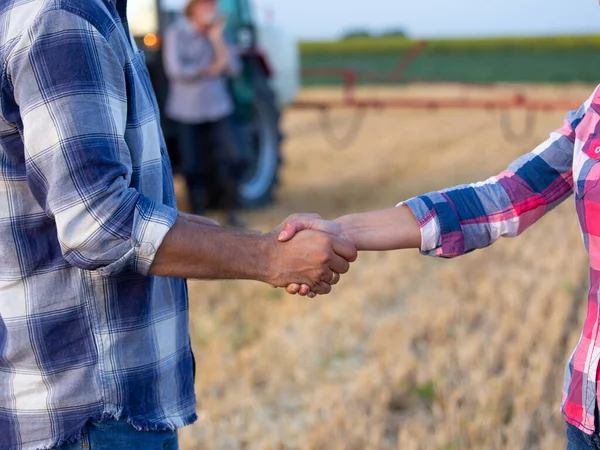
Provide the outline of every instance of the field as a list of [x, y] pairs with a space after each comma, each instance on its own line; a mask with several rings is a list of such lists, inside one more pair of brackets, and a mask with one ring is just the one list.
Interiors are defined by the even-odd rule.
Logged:
[[[518, 239], [501, 241], [494, 246], [451, 261], [422, 257], [415, 251], [363, 254], [330, 296], [311, 300], [286, 296], [283, 292], [251, 282], [190, 282], [191, 332], [197, 363], [198, 423], [179, 432], [184, 449], [247, 450], [360, 450], [565, 449], [564, 423], [559, 412], [563, 366], [577, 341], [585, 312], [587, 263], [571, 198]], [[501, 138], [497, 113], [477, 111], [393, 111], [370, 112], [355, 143], [344, 152], [329, 149], [319, 132], [316, 112], [291, 110], [285, 117], [286, 163], [277, 206], [246, 215], [253, 228], [267, 231], [292, 212], [317, 212], [327, 217], [393, 206], [399, 201], [429, 190], [480, 179], [503, 169], [512, 159], [529, 150], [562, 123], [563, 113], [540, 113], [535, 135], [529, 143], [508, 144]], [[566, 85], [559, 87], [523, 87], [530, 95], [585, 100], [592, 86]], [[455, 88], [418, 86], [377, 90], [378, 95], [405, 94], [455, 95]], [[305, 98], [335, 95], [324, 88], [303, 92]], [[344, 127], [350, 112], [335, 113], [335, 126]], [[487, 94], [502, 96], [502, 87]], [[185, 194], [179, 185], [181, 202], [185, 205]]]
[[[550, 83], [595, 82], [600, 68], [600, 61], [597, 57], [600, 46], [600, 36], [572, 36], [520, 38], [431, 40], [427, 48], [405, 73], [406, 77], [415, 80], [444, 80], [480, 83], [499, 82], [545, 82]], [[375, 72], [381, 74], [390, 73], [408, 49], [416, 42], [401, 38], [360, 38], [340, 41], [322, 42], [306, 42], [301, 44], [302, 68], [309, 69], [335, 66]], [[304, 78], [304, 84], [308, 86], [328, 84], [339, 84], [340, 80], [321, 78]]]

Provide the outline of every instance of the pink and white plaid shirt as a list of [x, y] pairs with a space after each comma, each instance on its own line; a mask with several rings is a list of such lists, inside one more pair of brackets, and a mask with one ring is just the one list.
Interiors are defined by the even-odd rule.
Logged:
[[503, 172], [480, 183], [459, 186], [413, 198], [405, 202], [418, 219], [422, 235], [421, 253], [432, 256], [452, 258], [492, 244], [501, 237], [515, 237], [575, 192], [575, 202], [584, 242], [590, 258], [590, 287], [588, 299], [588, 312], [580, 339], [565, 370], [562, 411], [567, 421], [589, 435], [595, 432], [595, 413], [598, 391], [600, 347], [600, 184], [600, 85], [579, 110], [568, 113], [563, 127], [551, 134], [550, 138], [531, 152], [518, 158]]

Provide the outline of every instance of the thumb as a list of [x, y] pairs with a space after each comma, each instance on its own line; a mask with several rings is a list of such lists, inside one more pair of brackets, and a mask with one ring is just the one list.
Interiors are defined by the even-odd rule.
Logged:
[[277, 239], [281, 242], [285, 242], [290, 240], [294, 237], [296, 233], [305, 229], [305, 225], [301, 222], [297, 222], [291, 221], [293, 222], [286, 222], [283, 227]]

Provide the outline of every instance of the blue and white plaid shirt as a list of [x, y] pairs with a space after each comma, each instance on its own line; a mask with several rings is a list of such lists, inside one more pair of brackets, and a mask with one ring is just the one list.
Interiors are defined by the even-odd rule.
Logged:
[[158, 120], [158, 110], [143, 58], [130, 37], [125, 16], [125, 0], [3, 0], [0, 4], [0, 58], [2, 65], [0, 84], [0, 449], [50, 448], [78, 438], [86, 420], [120, 416], [139, 429], [171, 429], [189, 424], [195, 419], [192, 359], [188, 329], [188, 308], [185, 281], [146, 275], [158, 247], [177, 217], [170, 164]]

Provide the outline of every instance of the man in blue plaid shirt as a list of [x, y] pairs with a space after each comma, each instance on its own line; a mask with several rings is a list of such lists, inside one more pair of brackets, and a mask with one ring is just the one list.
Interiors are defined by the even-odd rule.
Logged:
[[194, 422], [193, 360], [188, 329], [188, 305], [185, 278], [233, 278], [259, 280], [281, 288], [293, 282], [307, 284], [317, 293], [327, 294], [357, 255], [352, 243], [309, 230], [288, 243], [277, 243], [276, 232], [264, 235], [222, 229], [203, 218], [181, 214], [176, 210], [170, 165], [159, 124], [157, 107], [141, 53], [137, 50], [127, 27], [125, 0], [5, 0], [0, 3], [0, 56], [2, 63], [0, 97], [0, 449], [74, 448], [113, 449], [177, 449], [176, 428]]

